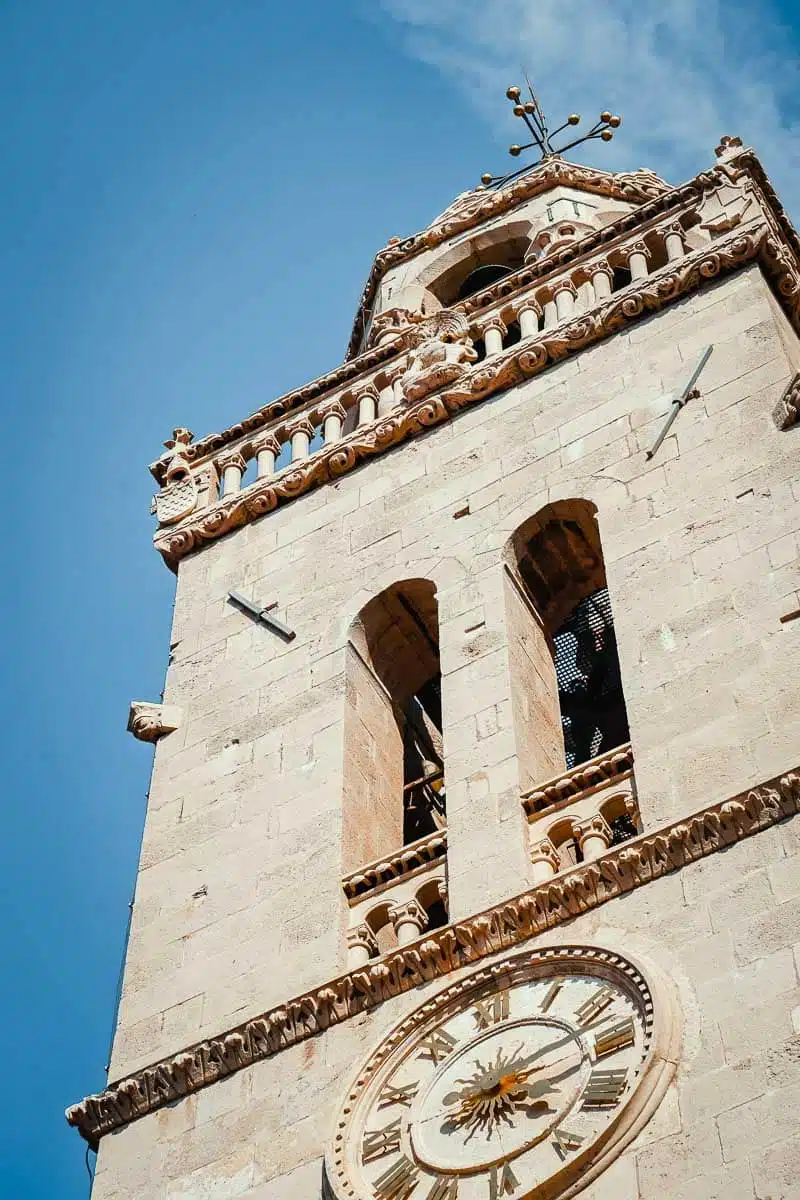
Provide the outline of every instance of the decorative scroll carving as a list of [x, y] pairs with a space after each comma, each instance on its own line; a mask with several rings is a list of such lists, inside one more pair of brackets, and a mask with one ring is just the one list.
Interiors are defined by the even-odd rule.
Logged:
[[375, 861], [344, 877], [342, 881], [342, 886], [348, 900], [353, 900], [381, 885], [393, 881], [417, 871], [421, 867], [445, 856], [447, 849], [447, 833], [445, 829], [428, 835], [398, 850], [391, 855]]
[[786, 430], [790, 428], [797, 422], [800, 415], [800, 372], [798, 372], [787, 386], [773, 413], [773, 417], [777, 426], [781, 430]]
[[127, 728], [138, 740], [153, 742], [178, 728], [182, 717], [182, 710], [176, 706], [150, 702], [132, 701], [130, 707]]
[[159, 530], [153, 541], [171, 568], [189, 552], [309, 490], [353, 469], [357, 464], [449, 418], [463, 408], [534, 375], [566, 357], [613, 334], [643, 316], [663, 308], [708, 281], [758, 258], [774, 282], [795, 326], [800, 328], [800, 270], [797, 257], [771, 232], [768, 223], [760, 221], [661, 268], [592, 309], [525, 340], [495, 358], [465, 371], [456, 384], [358, 429], [329, 448], [324, 448], [273, 479], [254, 482], [244, 493], [229, 496], [208, 511], [200, 511], [177, 530]]
[[583, 794], [597, 787], [620, 781], [628, 776], [633, 768], [632, 746], [628, 743], [607, 752], [560, 775], [522, 795], [522, 805], [528, 816], [566, 800]]
[[648, 832], [480, 914], [427, 933], [424, 938], [392, 952], [220, 1035], [142, 1070], [69, 1108], [65, 1117], [93, 1147], [103, 1135], [259, 1060], [274, 1054], [428, 980], [444, 976], [479, 959], [506, 950], [599, 905], [735, 843], [800, 812], [800, 767], [753, 789], [654, 831]]

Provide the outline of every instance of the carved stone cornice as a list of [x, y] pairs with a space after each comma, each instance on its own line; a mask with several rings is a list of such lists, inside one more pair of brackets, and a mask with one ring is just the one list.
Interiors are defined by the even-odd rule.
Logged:
[[182, 709], [177, 706], [151, 702], [131, 701], [126, 729], [139, 740], [153, 742], [178, 728], [182, 717]]
[[790, 381], [773, 412], [773, 418], [779, 430], [787, 430], [795, 424], [800, 416], [800, 371]]
[[445, 856], [447, 849], [447, 834], [444, 828], [399, 849], [393, 853], [364, 866], [344, 877], [342, 881], [342, 886], [348, 900], [353, 900], [362, 896], [380, 886], [411, 874]]
[[589, 792], [595, 788], [628, 778], [633, 768], [633, 752], [630, 743], [626, 743], [575, 767], [523, 794], [521, 801], [526, 814], [532, 815], [567, 800]]
[[567, 921], [753, 835], [800, 812], [800, 767], [757, 787], [633, 839], [477, 915], [430, 932], [426, 936], [266, 1012], [217, 1037], [197, 1044], [139, 1071], [69, 1108], [65, 1116], [95, 1148], [102, 1136], [343, 1021], [422, 984], [446, 976], [484, 958], [501, 953]]
[[[455, 307], [469, 314], [516, 291], [567, 263], [593, 252], [626, 233], [660, 217], [701, 201], [705, 195], [726, 183], [748, 174], [762, 192], [765, 205], [771, 209], [775, 230], [791, 243], [796, 253], [800, 255], [800, 245], [793, 227], [756, 155], [750, 149], [741, 151], [678, 187], [670, 188], [647, 171], [612, 176], [622, 192], [621, 198], [635, 201], [638, 207], [621, 215], [617, 220], [543, 261], [530, 264]], [[388, 363], [400, 353], [404, 344], [401, 337], [353, 356], [360, 338], [354, 335], [346, 361], [339, 367], [274, 400], [223, 431], [212, 433], [185, 448], [188, 462], [198, 463], [225, 446], [259, 430], [299, 407], [324, 396], [328, 392]], [[547, 168], [564, 169], [600, 176], [605, 174], [570, 164], [552, 162]], [[165, 457], [150, 465], [150, 471], [160, 484], [164, 483]], [[515, 183], [511, 188], [526, 187], [534, 180], [532, 174]], [[511, 207], [529, 197], [515, 191]], [[398, 239], [383, 253], [394, 252], [404, 244]], [[473, 222], [478, 224], [491, 214], [478, 214]], [[364, 302], [370, 304], [373, 297], [365, 292]], [[552, 183], [533, 190], [546, 190]], [[443, 240], [452, 235], [448, 228]]]
[[592, 309], [560, 322], [552, 330], [542, 331], [489, 360], [466, 369], [458, 382], [358, 429], [330, 447], [325, 447], [275, 477], [252, 483], [245, 491], [225, 498], [210, 509], [198, 510], [174, 528], [158, 530], [153, 539], [156, 547], [173, 570], [184, 555], [308, 491], [347, 473], [360, 463], [447, 420], [466, 407], [541, 373], [549, 366], [616, 333], [641, 318], [663, 308], [715, 278], [758, 260], [769, 277], [794, 327], [800, 331], [800, 259], [773, 230], [770, 223], [760, 218], [636, 281]]

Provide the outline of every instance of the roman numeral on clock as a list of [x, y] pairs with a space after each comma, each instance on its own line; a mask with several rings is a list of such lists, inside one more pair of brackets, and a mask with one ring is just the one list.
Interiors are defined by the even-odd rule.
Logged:
[[428, 1194], [426, 1200], [457, 1200], [458, 1194], [458, 1180], [453, 1177], [448, 1178], [442, 1177], [438, 1177]]
[[415, 1188], [418, 1180], [418, 1171], [415, 1165], [406, 1158], [402, 1156], [383, 1173], [373, 1184], [375, 1200], [408, 1200]]
[[616, 1022], [607, 1028], [595, 1032], [594, 1050], [598, 1058], [613, 1053], [630, 1045], [635, 1041], [635, 1026], [632, 1018], [626, 1017]]
[[562, 1128], [554, 1130], [552, 1136], [554, 1149], [561, 1159], [565, 1159], [570, 1152], [576, 1149], [583, 1143], [584, 1139], [578, 1135], [568, 1130]]
[[580, 1006], [576, 1009], [575, 1016], [582, 1027], [587, 1025], [592, 1021], [609, 1005], [615, 1000], [615, 993], [608, 988], [602, 987], [596, 991]]
[[420, 1053], [424, 1056], [428, 1057], [436, 1064], [449, 1055], [457, 1044], [456, 1039], [443, 1030], [435, 1030], [420, 1041]]
[[563, 982], [557, 980], [550, 985], [541, 1002], [540, 1007], [540, 1011], [547, 1012], [563, 987]]
[[417, 1081], [407, 1085], [395, 1086], [387, 1084], [379, 1095], [377, 1108], [381, 1109], [396, 1104], [402, 1105], [406, 1107], [410, 1106], [417, 1093], [419, 1085]]
[[401, 1124], [399, 1118], [379, 1130], [365, 1131], [362, 1143], [362, 1162], [366, 1163], [400, 1149], [400, 1142]]
[[478, 1029], [484, 1029], [502, 1021], [509, 1016], [509, 998], [508, 991], [504, 989], [486, 998], [475, 1001], [475, 1005], [473, 1015], [477, 1025]]
[[514, 1194], [519, 1184], [509, 1164], [505, 1163], [500, 1167], [492, 1167], [489, 1179], [489, 1200], [500, 1200], [504, 1196]]
[[583, 1094], [583, 1102], [582, 1107], [587, 1108], [603, 1107], [616, 1104], [626, 1087], [628, 1070], [595, 1070], [591, 1074]]

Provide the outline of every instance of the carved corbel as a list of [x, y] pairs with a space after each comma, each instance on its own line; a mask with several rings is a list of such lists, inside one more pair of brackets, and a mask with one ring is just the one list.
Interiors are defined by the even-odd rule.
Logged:
[[153, 742], [178, 728], [182, 718], [182, 709], [176, 706], [150, 702], [132, 701], [130, 707], [127, 728], [138, 740]]
[[798, 372], [789, 383], [773, 412], [773, 418], [779, 430], [787, 430], [797, 423], [800, 412], [800, 372]]

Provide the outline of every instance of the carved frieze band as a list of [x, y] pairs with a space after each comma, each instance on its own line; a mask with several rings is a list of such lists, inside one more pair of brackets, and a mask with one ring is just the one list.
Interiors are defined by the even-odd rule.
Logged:
[[775, 422], [780, 430], [786, 430], [792, 427], [800, 417], [800, 372], [798, 372], [789, 383], [773, 413]]
[[547, 367], [615, 333], [645, 315], [657, 311], [711, 279], [758, 259], [774, 281], [796, 329], [800, 327], [800, 272], [797, 261], [766, 220], [760, 220], [658, 271], [610, 298], [607, 303], [524, 342], [490, 360], [467, 370], [457, 383], [357, 430], [273, 479], [266, 479], [198, 514], [179, 527], [158, 530], [153, 543], [173, 570], [184, 555], [310, 490], [331, 481], [355, 468], [359, 463], [453, 417], [460, 410], [544, 371]]
[[438, 929], [407, 947], [403, 947], [261, 1015], [212, 1040], [204, 1041], [126, 1078], [97, 1095], [90, 1096], [67, 1110], [66, 1117], [94, 1147], [103, 1135], [252, 1064], [408, 990], [517, 945], [572, 918], [731, 845], [800, 812], [800, 767], [756, 788], [652, 832], [648, 832], [476, 916]]
[[528, 815], [548, 808], [565, 800], [588, 792], [592, 789], [626, 777], [633, 769], [633, 755], [631, 744], [627, 743], [576, 767], [524, 794], [521, 798], [523, 807]]
[[398, 879], [415, 871], [420, 867], [445, 856], [447, 848], [447, 839], [446, 830], [442, 829], [399, 849], [392, 854], [365, 866], [343, 878], [342, 883], [343, 889], [348, 899], [353, 899], [385, 883]]

